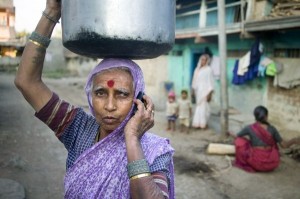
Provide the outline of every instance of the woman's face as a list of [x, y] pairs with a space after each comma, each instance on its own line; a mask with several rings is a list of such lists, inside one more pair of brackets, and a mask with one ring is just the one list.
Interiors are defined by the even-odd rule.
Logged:
[[130, 110], [133, 102], [134, 96], [133, 80], [131, 75], [126, 71], [119, 69], [104, 71], [94, 77], [93, 81], [92, 94], [92, 103], [94, 110], [95, 117], [100, 126], [101, 131], [106, 131], [104, 132], [109, 133], [116, 129], [126, 117]]
[[205, 56], [201, 56], [200, 61], [201, 59], [201, 66], [205, 66], [207, 62], [207, 57]]

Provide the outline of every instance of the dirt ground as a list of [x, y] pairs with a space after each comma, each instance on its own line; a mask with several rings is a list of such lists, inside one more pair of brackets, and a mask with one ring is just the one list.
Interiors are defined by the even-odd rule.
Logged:
[[[155, 117], [156, 125], [151, 131], [161, 136], [169, 138], [173, 147], [176, 150], [174, 159], [175, 167], [176, 198], [181, 199], [196, 199], [200, 198], [209, 199], [247, 199], [251, 198], [260, 199], [295, 199], [300, 198], [300, 162], [293, 159], [282, 152], [281, 163], [279, 168], [272, 172], [268, 173], [248, 173], [231, 166], [232, 156], [226, 156], [210, 155], [206, 154], [206, 148], [209, 143], [217, 141], [219, 137], [213, 129], [202, 131], [192, 131], [187, 135], [176, 131], [173, 135], [165, 131], [166, 126], [164, 112], [156, 112]], [[61, 143], [56, 139], [51, 130], [34, 117], [34, 112], [14, 86], [13, 83], [13, 76], [0, 72], [0, 178], [9, 178], [21, 183], [25, 188], [27, 199], [50, 199], [63, 198], [63, 181], [65, 170], [66, 151]], [[76, 105], [86, 108], [86, 99], [83, 91], [84, 79], [80, 78], [65, 78], [57, 80], [51, 79], [46, 79], [46, 81], [54, 91], [60, 95], [60, 97]]]

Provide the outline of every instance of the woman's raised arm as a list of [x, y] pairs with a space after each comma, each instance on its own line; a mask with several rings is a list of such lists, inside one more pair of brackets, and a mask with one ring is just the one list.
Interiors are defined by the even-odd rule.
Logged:
[[16, 87], [21, 91], [24, 97], [33, 108], [38, 111], [49, 101], [52, 95], [52, 91], [44, 84], [41, 78], [46, 50], [48, 46], [52, 32], [57, 22], [61, 16], [61, 2], [58, 0], [47, 0], [46, 8], [43, 13], [37, 25], [35, 30], [30, 37], [28, 42], [25, 47], [17, 73], [16, 72], [15, 83]]

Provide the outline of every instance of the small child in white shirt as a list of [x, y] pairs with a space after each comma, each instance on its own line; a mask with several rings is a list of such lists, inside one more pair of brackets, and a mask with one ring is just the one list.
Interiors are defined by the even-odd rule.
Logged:
[[172, 91], [170, 91], [168, 95], [168, 100], [166, 104], [166, 115], [167, 117], [168, 123], [167, 132], [168, 130], [175, 131], [176, 129], [176, 120], [178, 116], [178, 105], [175, 100], [175, 93]]
[[185, 131], [188, 135], [189, 131], [190, 123], [190, 119], [192, 116], [192, 106], [190, 101], [188, 98], [188, 91], [186, 90], [182, 90], [181, 93], [181, 98], [178, 102], [179, 106], [179, 116], [180, 128], [180, 132], [181, 132]]

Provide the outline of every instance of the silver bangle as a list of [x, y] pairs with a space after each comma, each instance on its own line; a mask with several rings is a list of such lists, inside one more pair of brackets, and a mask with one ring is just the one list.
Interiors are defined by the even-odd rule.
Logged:
[[59, 23], [59, 20], [57, 20], [52, 17], [46, 13], [45, 12], [44, 10], [42, 13], [43, 17], [44, 16], [49, 20], [54, 23], [57, 24], [55, 23]]

